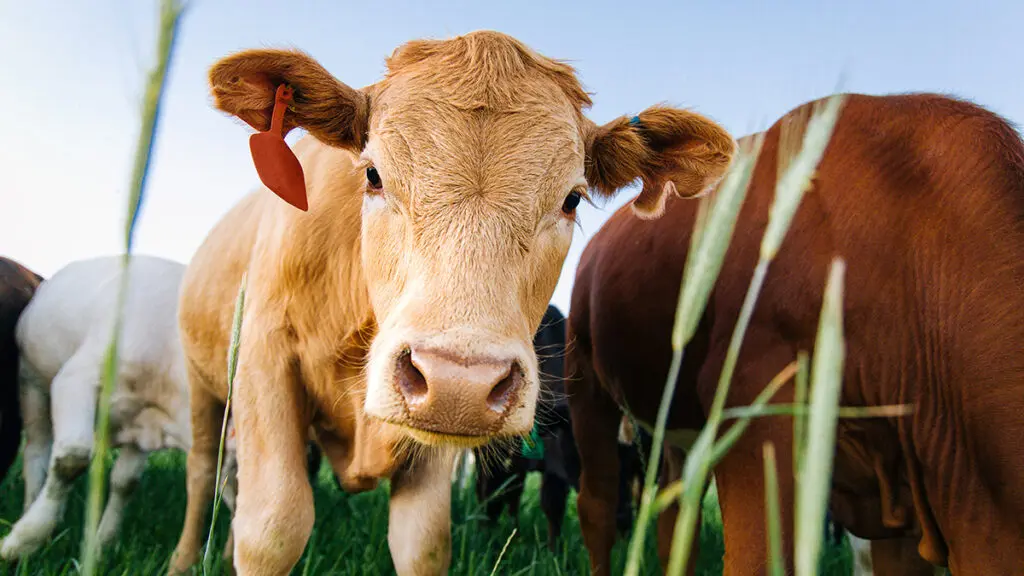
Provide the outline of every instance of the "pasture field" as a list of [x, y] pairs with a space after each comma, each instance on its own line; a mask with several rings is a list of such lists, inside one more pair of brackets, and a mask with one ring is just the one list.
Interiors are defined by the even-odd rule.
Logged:
[[[387, 543], [387, 484], [365, 494], [347, 495], [335, 487], [326, 464], [322, 467], [315, 493], [317, 520], [303, 559], [293, 571], [294, 575], [351, 575], [370, 576], [394, 574]], [[185, 503], [184, 453], [167, 452], [151, 455], [146, 472], [128, 508], [117, 547], [105, 553], [99, 573], [112, 576], [163, 575], [184, 519]], [[587, 557], [576, 520], [575, 493], [570, 494], [560, 553], [551, 555], [545, 544], [546, 524], [538, 499], [539, 474], [530, 474], [520, 514], [520, 524], [494, 574], [524, 576], [587, 575]], [[506, 514], [497, 526], [488, 528], [470, 482], [464, 492], [453, 485], [453, 558], [451, 576], [489, 576], [514, 526]], [[58, 528], [48, 546], [16, 566], [0, 564], [0, 576], [69, 576], [77, 574], [87, 483], [82, 477], [70, 499], [65, 523]], [[717, 502], [712, 491], [705, 500], [705, 520], [701, 532], [701, 555], [698, 574], [720, 575], [723, 548]], [[0, 486], [0, 534], [6, 534], [22, 509], [22, 482], [19, 462]], [[821, 576], [850, 575], [849, 547], [845, 545], [827, 550], [822, 562]], [[213, 575], [224, 574], [219, 559], [228, 524], [227, 509], [222, 506], [215, 538]], [[653, 538], [648, 539], [644, 574], [659, 574]], [[621, 573], [625, 562], [626, 540], [616, 545], [614, 573]]]

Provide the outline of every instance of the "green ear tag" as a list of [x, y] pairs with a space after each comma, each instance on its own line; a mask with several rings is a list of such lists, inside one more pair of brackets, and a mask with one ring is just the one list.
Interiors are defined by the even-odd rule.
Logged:
[[539, 460], [543, 459], [544, 453], [544, 447], [543, 442], [539, 435], [536, 421], [535, 419], [534, 425], [530, 432], [529, 436], [522, 439], [521, 453], [523, 457], [528, 459]]

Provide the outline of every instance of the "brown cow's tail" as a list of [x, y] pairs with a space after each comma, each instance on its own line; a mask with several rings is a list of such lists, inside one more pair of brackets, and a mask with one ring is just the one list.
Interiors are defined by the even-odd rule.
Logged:
[[0, 480], [4, 479], [18, 454], [23, 426], [19, 396], [19, 355], [12, 336], [11, 342], [4, 342], [0, 354]]

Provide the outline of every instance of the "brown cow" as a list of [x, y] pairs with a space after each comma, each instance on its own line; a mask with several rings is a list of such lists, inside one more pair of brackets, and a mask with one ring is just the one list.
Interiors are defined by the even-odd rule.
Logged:
[[22, 422], [18, 392], [19, 355], [15, 335], [15, 328], [20, 315], [32, 297], [43, 278], [12, 260], [0, 256], [0, 480], [2, 480], [16, 458], [21, 440]]
[[233, 408], [238, 442], [238, 495], [234, 529], [236, 565], [242, 574], [286, 574], [298, 560], [312, 528], [314, 509], [302, 453], [306, 427], [312, 424], [329, 461], [348, 490], [368, 489], [380, 478], [391, 477], [391, 518], [388, 543], [399, 575], [445, 573], [450, 560], [450, 474], [456, 448], [523, 436], [532, 428], [538, 387], [537, 362], [531, 342], [554, 288], [573, 233], [577, 205], [589, 187], [606, 197], [642, 176], [646, 187], [635, 204], [641, 212], [658, 213], [668, 192], [691, 197], [716, 183], [730, 162], [736, 142], [718, 125], [692, 112], [660, 106], [598, 126], [582, 115], [591, 102], [571, 67], [538, 54], [509, 36], [485, 31], [441, 41], [416, 40], [399, 47], [387, 61], [387, 74], [380, 82], [358, 90], [341, 83], [309, 56], [296, 51], [250, 50], [224, 58], [209, 73], [216, 106], [266, 131], [280, 84], [295, 90], [282, 125], [310, 132], [295, 148], [305, 172], [308, 213], [291, 207], [263, 187], [241, 201], [217, 225], [194, 256], [183, 283], [180, 318], [192, 389], [194, 443], [188, 459], [188, 510], [171, 570], [185, 570], [195, 559], [212, 490], [216, 446], [226, 395], [225, 364], [234, 299], [243, 271], [248, 270], [248, 291]]
[[[847, 406], [913, 403], [914, 414], [897, 419], [843, 420], [838, 426], [831, 512], [852, 533], [867, 539], [919, 534], [920, 556], [957, 574], [1017, 574], [1024, 568], [1024, 399], [1024, 144], [1009, 123], [976, 105], [939, 95], [850, 96], [813, 181], [768, 275], [740, 355], [727, 405], [748, 405], [776, 373], [814, 344], [827, 268], [835, 255], [847, 261], [844, 313], [847, 353], [841, 402]], [[621, 406], [628, 406], [640, 421], [653, 423], [669, 366], [671, 326], [698, 202], [675, 201], [658, 221], [639, 220], [626, 208], [615, 213], [586, 247], [577, 272], [569, 321], [568, 392], [583, 470], [578, 512], [595, 572], [603, 573], [614, 532], [616, 487], [615, 434]], [[713, 397], [724, 355], [757, 259], [778, 170], [781, 132], [798, 142], [811, 110], [809, 103], [790, 112], [769, 130], [720, 275], [694, 341], [687, 348], [669, 422], [673, 431], [700, 429]], [[725, 575], [763, 573], [766, 559], [762, 443], [774, 441], [781, 471], [791, 469], [792, 424], [789, 417], [757, 419], [715, 471], [725, 529]], [[780, 474], [787, 551], [792, 551], [793, 475]], [[787, 387], [774, 401], [792, 401], [792, 389]]]

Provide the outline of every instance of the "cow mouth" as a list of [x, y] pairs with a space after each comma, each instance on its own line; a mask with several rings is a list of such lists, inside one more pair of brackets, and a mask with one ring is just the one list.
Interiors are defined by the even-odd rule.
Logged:
[[370, 417], [398, 429], [406, 436], [418, 444], [431, 447], [453, 447], [463, 449], [469, 449], [482, 447], [498, 439], [519, 436], [518, 434], [463, 434], [433, 429], [419, 426], [389, 418], [370, 415]]

